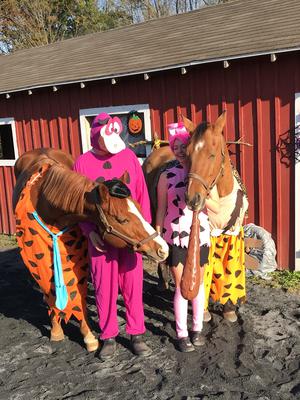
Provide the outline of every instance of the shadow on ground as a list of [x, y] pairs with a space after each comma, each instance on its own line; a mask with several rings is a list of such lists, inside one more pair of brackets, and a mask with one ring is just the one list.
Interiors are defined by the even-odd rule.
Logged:
[[[300, 298], [286, 294], [281, 290], [248, 285], [248, 302], [240, 308], [238, 323], [231, 324], [224, 321], [217, 307], [212, 310], [213, 319], [204, 329], [207, 344], [194, 353], [182, 354], [175, 349], [175, 335], [172, 310], [172, 290], [162, 293], [157, 290], [157, 278], [153, 266], [145, 263], [144, 297], [147, 332], [146, 340], [154, 352], [149, 358], [140, 359], [131, 354], [128, 348], [128, 339], [125, 333], [125, 311], [121, 295], [118, 301], [119, 312], [120, 336], [118, 340], [118, 354], [114, 360], [103, 363], [95, 355], [85, 351], [76, 321], [70, 322], [66, 329], [67, 340], [57, 343], [49, 343], [49, 322], [42, 296], [23, 264], [16, 249], [3, 251], [0, 254], [0, 349], [1, 353], [0, 368], [0, 400], [49, 400], [72, 399], [80, 400], [117, 399], [175, 399], [286, 400], [300, 399], [300, 376], [299, 371], [300, 349], [299, 331], [300, 313]], [[98, 333], [97, 317], [92, 287], [89, 286], [88, 306], [93, 330]]]

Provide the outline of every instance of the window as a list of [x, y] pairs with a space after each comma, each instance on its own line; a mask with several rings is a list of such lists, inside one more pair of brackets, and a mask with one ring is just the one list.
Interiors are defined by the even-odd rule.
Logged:
[[139, 142], [149, 141], [152, 140], [151, 134], [150, 113], [149, 105], [139, 104], [137, 105], [133, 105], [88, 109], [80, 110], [80, 117], [81, 135], [83, 151], [84, 152], [90, 149], [90, 127], [93, 120], [100, 112], [105, 112], [112, 116], [117, 116], [122, 120], [123, 129], [121, 136], [127, 147], [134, 151], [141, 163], [151, 151], [151, 145], [142, 143], [143, 144], [134, 145]]
[[16, 138], [14, 118], [5, 118], [0, 120], [0, 166], [14, 166], [15, 162], [18, 157], [18, 152]]

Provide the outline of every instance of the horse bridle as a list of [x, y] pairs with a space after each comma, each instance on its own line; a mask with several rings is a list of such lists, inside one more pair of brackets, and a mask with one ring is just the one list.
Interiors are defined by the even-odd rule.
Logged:
[[209, 197], [210, 193], [213, 188], [217, 183], [220, 178], [220, 177], [224, 175], [225, 157], [224, 144], [222, 143], [221, 153], [222, 159], [221, 165], [220, 169], [218, 173], [210, 185], [198, 174], [194, 173], [189, 173], [187, 178], [199, 180], [206, 192], [206, 197]]
[[156, 231], [151, 235], [144, 239], [139, 241], [135, 241], [120, 232], [111, 225], [109, 223], [101, 206], [97, 203], [96, 202], [96, 207], [99, 213], [99, 218], [100, 222], [103, 226], [103, 229], [101, 233], [102, 235], [102, 239], [105, 240], [105, 235], [110, 234], [125, 241], [128, 245], [130, 245], [133, 250], [133, 251], [137, 251], [141, 246], [152, 240], [159, 235]]

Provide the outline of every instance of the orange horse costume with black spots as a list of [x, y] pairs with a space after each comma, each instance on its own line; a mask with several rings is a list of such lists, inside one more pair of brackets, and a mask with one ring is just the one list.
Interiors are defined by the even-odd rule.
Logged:
[[[69, 228], [58, 237], [58, 243], [62, 264], [63, 278], [67, 289], [68, 297], [68, 301], [66, 306], [62, 311], [55, 306], [56, 296], [54, 282], [53, 249], [52, 237], [47, 232], [37, 221], [33, 216], [34, 208], [31, 201], [31, 189], [33, 185], [41, 175], [41, 173], [35, 173], [30, 179], [21, 193], [15, 212], [18, 244], [21, 250], [21, 256], [26, 266], [34, 279], [44, 293], [44, 298], [48, 305], [50, 314], [65, 320], [67, 322], [73, 314], [77, 320], [81, 321], [86, 311], [87, 280], [88, 272], [87, 241], [83, 236], [79, 227], [75, 226]], [[55, 235], [60, 231], [54, 226], [47, 225], [48, 229]], [[43, 173], [48, 167], [43, 166]]]

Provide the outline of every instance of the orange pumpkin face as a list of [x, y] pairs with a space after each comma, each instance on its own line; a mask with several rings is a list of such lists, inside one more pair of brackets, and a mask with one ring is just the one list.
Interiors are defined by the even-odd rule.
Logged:
[[129, 120], [128, 123], [128, 128], [130, 133], [136, 135], [140, 133], [142, 129], [143, 125], [141, 118], [138, 115], [134, 114], [133, 114]]

